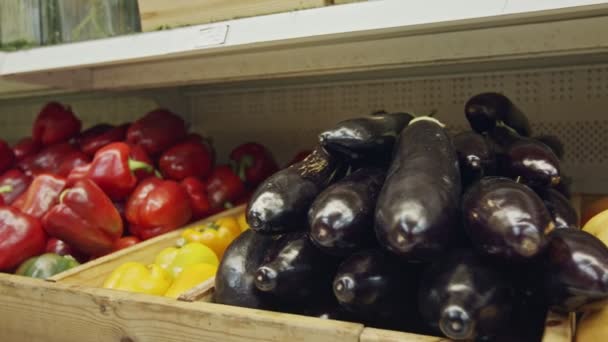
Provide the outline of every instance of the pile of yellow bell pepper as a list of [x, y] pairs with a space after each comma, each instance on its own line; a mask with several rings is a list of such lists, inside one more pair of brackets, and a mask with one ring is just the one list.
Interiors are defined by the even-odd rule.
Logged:
[[176, 247], [169, 247], [161, 251], [156, 257], [153, 264], [147, 265], [136, 262], [128, 262], [115, 269], [105, 280], [103, 286], [105, 288], [177, 298], [183, 293], [187, 291], [215, 275], [220, 260], [229, 244], [244, 231], [249, 228], [246, 223], [244, 213], [236, 217], [225, 217], [185, 229], [176, 243]]

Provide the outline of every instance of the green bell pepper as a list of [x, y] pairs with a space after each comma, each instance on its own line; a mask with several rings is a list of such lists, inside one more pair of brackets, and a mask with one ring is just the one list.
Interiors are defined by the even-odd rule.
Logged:
[[30, 258], [20, 265], [16, 272], [16, 274], [34, 278], [45, 279], [64, 271], [65, 271], [81, 264], [70, 255], [62, 256], [52, 253], [47, 253], [36, 257]]

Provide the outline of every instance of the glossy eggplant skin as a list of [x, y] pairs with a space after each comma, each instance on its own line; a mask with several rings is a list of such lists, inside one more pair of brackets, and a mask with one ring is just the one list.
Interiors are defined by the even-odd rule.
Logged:
[[260, 309], [267, 309], [271, 308], [269, 299], [255, 287], [254, 278], [255, 272], [265, 256], [265, 251], [275, 242], [272, 237], [258, 234], [248, 230], [243, 233], [232, 242], [225, 252], [218, 269], [215, 280], [214, 302], [223, 304]]
[[322, 296], [331, 291], [331, 279], [337, 266], [337, 262], [323, 253], [311, 243], [307, 232], [293, 232], [283, 236], [268, 250], [264, 260], [260, 265], [255, 273], [255, 285], [257, 289], [270, 295], [278, 302], [287, 303], [302, 303]]
[[472, 131], [465, 131], [454, 136], [453, 141], [458, 157], [463, 186], [464, 187], [485, 176], [492, 175], [495, 173], [496, 165], [496, 160], [493, 149], [488, 141], [484, 136]]
[[250, 228], [256, 232], [264, 234], [278, 234], [296, 230], [305, 230], [307, 222], [307, 213], [316, 196], [329, 184], [343, 165], [340, 160], [332, 156], [321, 147], [317, 147], [311, 154], [302, 161], [295, 164], [274, 174], [262, 183], [253, 194], [246, 211], [246, 218]]
[[415, 297], [412, 296], [409, 304], [406, 295], [417, 292], [419, 275], [414, 265], [408, 267], [397, 263], [385, 252], [378, 249], [370, 249], [353, 254], [339, 266], [333, 281], [333, 292], [340, 305], [357, 316], [367, 320], [385, 320], [405, 313], [415, 305]]
[[531, 135], [531, 129], [527, 117], [505, 96], [498, 93], [489, 92], [476, 95], [469, 99], [465, 105], [465, 114], [473, 130], [479, 133], [485, 133], [493, 130], [498, 123], [503, 123], [516, 131], [519, 135], [527, 137]]
[[343, 154], [352, 159], [356, 159], [374, 157], [378, 154], [390, 154], [401, 130], [413, 119], [412, 115], [405, 113], [392, 113], [388, 114], [381, 114], [351, 119], [340, 122], [332, 129], [322, 132], [319, 136], [319, 143], [328, 150], [332, 152]]
[[529, 260], [540, 254], [547, 244], [545, 235], [553, 230], [555, 226], [549, 213], [541, 199], [533, 190], [526, 186], [507, 178], [495, 177], [487, 177], [478, 182], [467, 191], [463, 198], [463, 217], [466, 231], [475, 249], [480, 253], [508, 263]]
[[578, 215], [571, 203], [562, 193], [554, 189], [547, 189], [541, 192], [541, 196], [555, 223], [555, 228], [560, 229], [565, 228], [580, 229], [578, 223]]
[[561, 160], [563, 159], [565, 154], [565, 150], [564, 146], [562, 142], [558, 137], [551, 135], [541, 135], [533, 138], [543, 143], [551, 149], [557, 157]]
[[346, 256], [368, 245], [375, 240], [373, 226], [374, 212], [378, 196], [383, 183], [385, 174], [382, 170], [375, 168], [363, 168], [355, 171], [341, 180], [325, 189], [314, 201], [309, 212], [310, 237], [313, 243], [325, 252], [339, 256]]
[[377, 202], [375, 217], [375, 229], [378, 240], [381, 246], [408, 261], [423, 261], [432, 260], [444, 252], [455, 230], [453, 226], [459, 219], [459, 211], [461, 191], [461, 179], [457, 155], [451, 140], [441, 123], [434, 119], [425, 117], [413, 120], [401, 133], [391, 166]]
[[509, 147], [507, 151], [507, 155], [509, 163], [509, 173], [512, 178], [521, 177], [525, 183], [534, 187], [547, 188], [559, 184], [561, 177], [561, 170], [559, 158], [555, 154], [548, 146], [539, 141], [532, 139], [525, 139], [516, 142]]
[[602, 302], [608, 298], [608, 248], [602, 242], [592, 235], [582, 230], [566, 229], [559, 229], [550, 234], [547, 251], [543, 255], [538, 266], [542, 272], [542, 291], [548, 303], [554, 310], [563, 312], [584, 311], [592, 308], [594, 302]]
[[470, 340], [480, 337], [489, 337], [500, 334], [504, 329], [509, 327], [513, 301], [513, 292], [509, 282], [501, 276], [500, 272], [485, 264], [469, 250], [456, 250], [431, 266], [425, 273], [421, 281], [418, 306], [422, 315], [430, 326], [441, 332], [449, 338], [455, 340]]

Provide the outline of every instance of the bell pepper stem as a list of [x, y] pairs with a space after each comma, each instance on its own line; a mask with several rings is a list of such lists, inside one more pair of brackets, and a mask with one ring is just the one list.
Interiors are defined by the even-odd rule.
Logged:
[[253, 166], [254, 161], [254, 157], [250, 155], [244, 155], [240, 160], [238, 164], [237, 176], [244, 182], [248, 181], [247, 180], [246, 177], [246, 173], [247, 169]]
[[129, 159], [128, 162], [129, 169], [133, 172], [134, 171], [143, 170], [149, 173], [151, 173], [155, 171], [153, 167], [149, 164], [139, 161], [131, 159]]
[[0, 194], [8, 193], [13, 191], [13, 186], [9, 185], [3, 185], [5, 186], [0, 186]]

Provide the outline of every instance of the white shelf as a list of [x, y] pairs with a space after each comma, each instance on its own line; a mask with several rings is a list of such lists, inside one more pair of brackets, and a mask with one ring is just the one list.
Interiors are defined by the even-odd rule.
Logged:
[[14, 52], [0, 55], [0, 93], [19, 93], [19, 86], [5, 86], [7, 80], [29, 83], [37, 86], [73, 90], [126, 89], [258, 80], [271, 80], [307, 77], [336, 78], [363, 75], [374, 77], [396, 77], [494, 70], [549, 67], [563, 65], [589, 64], [608, 61], [608, 18], [608, 2], [585, 0], [381, 0], [235, 20], [213, 24]]

